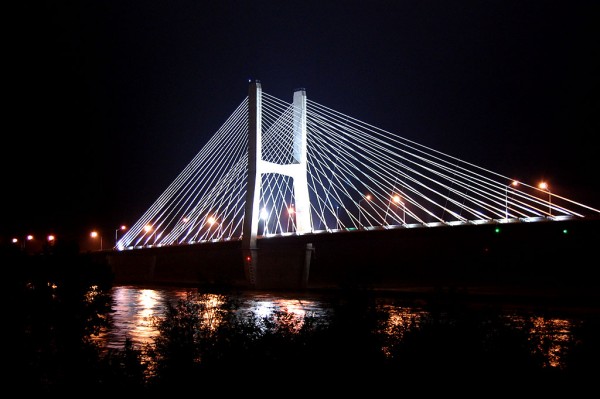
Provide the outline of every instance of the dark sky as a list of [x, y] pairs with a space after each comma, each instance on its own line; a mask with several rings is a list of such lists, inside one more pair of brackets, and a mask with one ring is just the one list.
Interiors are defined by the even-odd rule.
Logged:
[[600, 208], [600, 186], [597, 142], [600, 131], [599, 79], [600, 15], [599, 1], [444, 1], [347, 1], [226, 1], [158, 0], [48, 1], [34, 0], [4, 14], [12, 22], [4, 59], [8, 91], [2, 155], [5, 203], [0, 233], [5, 236], [28, 233], [87, 234], [93, 227], [113, 231], [120, 223], [133, 224], [193, 158], [247, 95], [249, 78], [261, 80], [263, 91], [290, 102], [295, 88], [304, 87], [311, 100], [404, 137], [507, 176], [533, 183], [546, 178], [553, 192]]

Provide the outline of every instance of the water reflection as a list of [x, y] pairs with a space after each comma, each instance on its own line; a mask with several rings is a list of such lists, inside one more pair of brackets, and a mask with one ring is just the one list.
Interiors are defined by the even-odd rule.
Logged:
[[[164, 316], [168, 304], [174, 305], [180, 300], [186, 300], [189, 294], [197, 294], [197, 290], [193, 289], [171, 288], [157, 288], [151, 289], [132, 286], [120, 286], [112, 288], [112, 310], [109, 327], [103, 327], [97, 337], [92, 338], [106, 349], [122, 349], [127, 338], [134, 344], [140, 347], [148, 344], [152, 344], [159, 333], [157, 329], [157, 320]], [[293, 321], [296, 328], [301, 328], [307, 315], [322, 316], [327, 313], [324, 303], [313, 299], [301, 298], [289, 298], [283, 295], [260, 293], [247, 293], [239, 296], [239, 307], [235, 311], [241, 314], [247, 314], [258, 321], [272, 316], [277, 312], [285, 312]], [[193, 298], [201, 302], [205, 324], [214, 330], [222, 320], [218, 310], [227, 301], [225, 296], [217, 294], [203, 294]]]
[[[153, 289], [130, 286], [119, 286], [112, 289], [112, 311], [109, 325], [102, 328], [95, 340], [107, 349], [122, 349], [127, 338], [136, 346], [152, 345], [158, 335], [157, 320], [164, 316], [167, 306], [189, 298], [190, 290], [178, 288], [157, 288]], [[564, 318], [545, 317], [538, 314], [517, 313], [513, 310], [499, 316], [508, 328], [523, 332], [531, 344], [532, 355], [543, 356], [545, 367], [559, 369], [565, 367], [565, 357], [575, 341], [573, 329], [581, 323]], [[332, 313], [332, 305], [327, 299], [316, 296], [299, 296], [258, 292], [238, 295], [239, 307], [234, 310], [258, 322], [266, 318], [275, 317], [276, 322], [284, 323], [296, 330], [300, 330], [308, 316], [325, 322]], [[390, 358], [394, 356], [394, 347], [401, 343], [407, 333], [418, 331], [436, 323], [451, 326], [457, 322], [449, 315], [434, 314], [420, 306], [407, 306], [383, 301], [376, 305], [376, 310], [384, 315], [376, 333], [383, 335], [386, 339], [381, 340], [381, 350], [386, 357]], [[214, 330], [218, 327], [222, 320], [222, 305], [228, 300], [228, 296], [213, 294], [203, 294], [192, 297], [201, 304], [204, 325]], [[481, 319], [479, 329], [483, 330], [496, 328], [493, 324], [496, 320]], [[285, 319], [277, 319], [277, 315], [283, 313], [287, 315]], [[487, 334], [495, 334], [490, 329]]]
[[542, 352], [547, 361], [547, 365], [551, 367], [564, 367], [564, 358], [566, 353], [570, 346], [572, 334], [573, 322], [569, 320], [559, 319], [546, 319], [542, 317], [533, 317], [533, 328], [530, 332], [533, 338], [537, 336], [538, 340], [537, 349]]
[[387, 358], [389, 358], [393, 356], [392, 348], [400, 342], [401, 342], [407, 332], [415, 330], [419, 328], [424, 319], [428, 317], [429, 313], [424, 310], [400, 306], [400, 307], [385, 304], [382, 305], [382, 309], [388, 316], [382, 329], [383, 334], [387, 335], [387, 344], [383, 344], [382, 351]]
[[528, 338], [537, 354], [541, 355], [545, 362], [543, 367], [548, 367], [561, 369], [565, 367], [565, 359], [569, 351], [575, 343], [573, 333], [574, 329], [581, 326], [581, 322], [566, 319], [556, 318], [547, 318], [542, 316], [536, 315], [525, 316], [521, 315], [507, 315], [506, 317], [509, 323], [517, 328], [526, 330]]
[[101, 329], [96, 340], [108, 349], [122, 349], [125, 343], [126, 338], [130, 338], [137, 345], [151, 344], [158, 333], [154, 321], [154, 317], [161, 317], [164, 313], [167, 300], [175, 300], [181, 296], [180, 292], [170, 292], [163, 290], [147, 289], [128, 287], [115, 287], [112, 291], [112, 312], [110, 316], [110, 326]]

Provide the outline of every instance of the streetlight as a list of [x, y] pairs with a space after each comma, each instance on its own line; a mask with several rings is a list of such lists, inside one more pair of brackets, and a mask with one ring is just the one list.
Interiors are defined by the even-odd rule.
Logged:
[[406, 210], [405, 203], [402, 201], [400, 196], [398, 195], [394, 195], [393, 199], [392, 199], [394, 203], [399, 204], [403, 205], [402, 206], [403, 213], [402, 222], [403, 226], [406, 222], [405, 216]]
[[295, 231], [294, 215], [295, 211], [293, 203], [288, 209], [288, 222], [286, 228], [286, 232], [289, 232], [289, 228], [290, 222], [291, 220], [292, 227]]
[[548, 192], [549, 202], [549, 216], [551, 217], [552, 215], [551, 210], [552, 206], [551, 201], [551, 193], [549, 189], [549, 186], [547, 182], [541, 182], [538, 187], [543, 190], [545, 190]]
[[[25, 237], [21, 246], [23, 250], [26, 250], [26, 242], [28, 241], [32, 241], [34, 238], [34, 236], [30, 234], [26, 236]], [[17, 244], [19, 243], [19, 239], [15, 237], [16, 238], [12, 238], [12, 242], [13, 244]]]
[[91, 237], [95, 239], [99, 237], [100, 239], [100, 250], [104, 249], [103, 248], [103, 240], [101, 235], [96, 231], [92, 231], [90, 234]]
[[516, 188], [519, 184], [519, 181], [515, 180], [513, 180], [510, 184], [505, 186], [505, 219], [509, 220], [508, 219], [508, 187], [511, 186]]
[[209, 216], [207, 220], [207, 222], [210, 226], [209, 228], [209, 232], [210, 234], [210, 230], [215, 223], [219, 224], [218, 225], [217, 232], [217, 239], [221, 239], [222, 223], [218, 223], [218, 220], [213, 216]]
[[[149, 224], [148, 224], [144, 226], [144, 230], [146, 233], [150, 233], [153, 229], [151, 225]], [[155, 232], [151, 234], [150, 238], [152, 238], [152, 234], [154, 234], [155, 239], [154, 242], [155, 244], [156, 238]]]
[[124, 225], [122, 225], [117, 229], [115, 231], [115, 246], [118, 239], [118, 231], [120, 230], [124, 231], [128, 228]]
[[362, 202], [366, 200], [368, 201], [371, 199], [371, 195], [369, 194], [367, 194], [363, 199], [359, 200], [359, 204], [358, 202], [359, 208], [359, 225], [361, 228], [365, 228], [364, 227], [361, 220], [362, 210]]
[[262, 208], [261, 212], [260, 213], [260, 217], [263, 221], [264, 225], [264, 231], [263, 233], [265, 236], [268, 235], [268, 221], [267, 221], [269, 214], [268, 216], [268, 212], [266, 208]]

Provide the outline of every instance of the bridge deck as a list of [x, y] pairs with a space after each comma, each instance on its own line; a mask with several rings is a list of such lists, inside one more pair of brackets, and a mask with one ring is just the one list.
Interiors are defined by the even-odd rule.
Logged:
[[[489, 290], [509, 289], [526, 292], [544, 291], [581, 292], [595, 291], [597, 270], [599, 265], [597, 245], [600, 241], [600, 219], [578, 219], [552, 222], [448, 226], [411, 229], [366, 230], [271, 237], [258, 239], [259, 259], [272, 259], [258, 272], [269, 273], [267, 289], [322, 289], [363, 288], [393, 290], [428, 289]], [[167, 247], [105, 252], [114, 272], [117, 283], [179, 284], [228, 286], [238, 288], [251, 288], [244, 274], [241, 241], [229, 241]], [[306, 285], [298, 280], [301, 270], [290, 271], [293, 257], [303, 252], [308, 242], [314, 246]]]

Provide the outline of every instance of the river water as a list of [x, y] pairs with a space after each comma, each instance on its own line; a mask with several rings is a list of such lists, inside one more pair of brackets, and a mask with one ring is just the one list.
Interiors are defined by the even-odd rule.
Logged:
[[[198, 289], [175, 287], [141, 287], [128, 285], [113, 287], [111, 291], [112, 304], [111, 321], [109, 327], [102, 328], [96, 339], [102, 346], [108, 349], [122, 349], [127, 338], [131, 340], [134, 345], [140, 346], [153, 343], [158, 334], [157, 323], [164, 315], [168, 304], [174, 305], [180, 300], [185, 300], [189, 293], [198, 293]], [[309, 313], [317, 317], [326, 315], [329, 310], [327, 297], [323, 295], [300, 293], [291, 294], [256, 291], [246, 291], [233, 294], [239, 305], [238, 311], [247, 312], [258, 318], [268, 317], [275, 311], [279, 310], [287, 312], [300, 321]], [[203, 299], [213, 306], [217, 306], [222, 300], [222, 294], [205, 294]]]
[[[596, 338], [589, 331], [597, 332], [599, 315], [594, 311], [583, 311], [579, 308], [554, 310], [544, 306], [527, 306], [507, 304], [473, 302], [466, 304], [448, 306], [448, 298], [444, 301], [445, 307], [438, 306], [430, 301], [417, 298], [400, 298], [396, 295], [371, 295], [376, 311], [385, 316], [378, 325], [378, 333], [388, 337], [386, 343], [402, 341], [403, 335], [410, 332], [418, 334], [424, 327], [433, 325], [456, 326], [463, 322], [467, 311], [470, 318], [468, 328], [479, 331], [483, 337], [502, 339], [499, 329], [507, 329], [523, 336], [530, 355], [542, 360], [542, 367], [552, 369], [566, 369], [576, 353], [586, 348], [597, 348]], [[173, 287], [114, 286], [111, 290], [111, 311], [108, 325], [102, 328], [94, 339], [105, 349], [118, 349], [123, 347], [127, 338], [136, 346], [151, 345], [159, 334], [158, 323], [164, 316], [167, 306], [188, 298], [189, 292], [198, 293], [196, 289]], [[261, 320], [283, 311], [300, 325], [308, 315], [326, 323], [331, 315], [339, 306], [338, 295], [329, 293], [293, 293], [245, 291], [245, 292], [224, 295], [235, 296], [239, 304], [238, 312], [244, 312], [255, 320]], [[224, 294], [205, 294], [201, 298], [209, 308], [223, 302]], [[456, 345], [456, 341], [437, 340], [436, 345]], [[461, 328], [457, 333], [470, 335], [474, 332]], [[389, 347], [383, 346], [381, 352], [391, 351]], [[501, 347], [508, 344], [495, 342]], [[441, 347], [441, 352], [451, 349]]]

